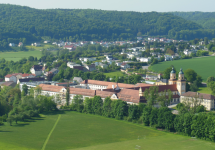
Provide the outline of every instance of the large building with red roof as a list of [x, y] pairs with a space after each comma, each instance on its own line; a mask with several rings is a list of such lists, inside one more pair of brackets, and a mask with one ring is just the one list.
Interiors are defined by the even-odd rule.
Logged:
[[[78, 95], [82, 95], [84, 99], [88, 97], [100, 96], [103, 100], [107, 97], [109, 97], [113, 100], [117, 100], [120, 99], [130, 104], [146, 103], [147, 101], [145, 97], [144, 96], [144, 91], [152, 86], [157, 86], [158, 88], [158, 93], [159, 93], [170, 90], [171, 91], [173, 95], [173, 100], [172, 98], [171, 104], [176, 104], [180, 102], [180, 95], [185, 93], [186, 89], [186, 82], [184, 79], [184, 74], [182, 70], [179, 72], [179, 76], [177, 81], [176, 78], [176, 74], [174, 70], [172, 70], [169, 81], [169, 85], [153, 85], [142, 83], [138, 83], [134, 85], [133, 84], [129, 84], [110, 82], [105, 81], [89, 80], [85, 80], [81, 82], [79, 88], [70, 87], [70, 103], [71, 103], [74, 96]], [[66, 104], [65, 95], [66, 91], [66, 87], [60, 86], [49, 85], [43, 84], [38, 85], [42, 88], [42, 95], [46, 95], [55, 96], [58, 94], [62, 95], [61, 96], [61, 105], [65, 105]]]

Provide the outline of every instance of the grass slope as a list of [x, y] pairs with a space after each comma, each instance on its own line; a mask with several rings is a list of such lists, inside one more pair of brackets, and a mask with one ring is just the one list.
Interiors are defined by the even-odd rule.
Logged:
[[184, 68], [182, 69], [185, 70], [189, 68], [194, 70], [195, 71], [200, 75], [202, 76], [204, 82], [205, 81], [206, 81], [209, 76], [214, 76], [215, 74], [214, 63], [215, 65], [215, 57], [211, 56], [212, 57], [205, 57], [189, 59], [177, 60], [165, 62], [162, 62], [158, 64], [151, 66], [151, 68], [152, 70], [157, 72], [161, 71], [165, 71], [164, 70], [172, 65], [176, 68], [177, 71], [180, 71], [180, 68]]
[[[160, 150], [166, 150], [170, 149], [181, 150], [200, 150], [204, 149], [211, 150], [215, 149], [215, 143], [205, 141], [201, 140], [195, 140], [188, 137], [154, 130], [144, 126], [130, 123], [125, 121], [120, 121], [99, 116], [93, 115], [83, 114], [75, 112], [66, 112], [63, 114], [62, 112], [60, 119], [58, 114], [53, 114], [45, 115], [43, 120], [35, 120], [35, 122], [27, 122], [30, 124], [20, 124], [17, 126], [9, 126], [7, 125], [0, 127], [0, 149], [2, 150], [6, 149], [23, 150], [31, 149], [40, 150], [48, 136], [50, 134], [49, 140], [47, 141], [46, 150], [63, 150], [67, 149], [84, 150], [93, 150], [97, 149], [108, 150], [113, 150], [118, 149], [129, 150], [137, 148], [137, 145], [141, 147], [141, 149]], [[51, 135], [50, 132], [53, 128], [55, 124], [55, 127]]]

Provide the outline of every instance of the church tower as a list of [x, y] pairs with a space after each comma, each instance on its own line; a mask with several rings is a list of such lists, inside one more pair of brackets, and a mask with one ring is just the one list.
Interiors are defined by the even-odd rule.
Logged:
[[179, 73], [177, 83], [177, 87], [179, 94], [180, 95], [184, 94], [186, 91], [186, 81], [184, 77], [184, 72], [183, 74], [182, 68], [181, 68]]
[[172, 70], [170, 74], [169, 85], [176, 84], [177, 82], [176, 75], [176, 73], [173, 67]]

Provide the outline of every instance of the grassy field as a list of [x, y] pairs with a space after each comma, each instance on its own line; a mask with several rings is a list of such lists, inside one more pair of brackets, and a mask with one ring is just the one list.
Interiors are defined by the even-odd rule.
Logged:
[[210, 88], [206, 87], [199, 87], [198, 93], [199, 92], [200, 93], [211, 94], [211, 92], [212, 92]]
[[105, 75], [109, 77], [119, 76], [123, 76], [126, 75], [121, 72], [121, 71], [118, 71], [114, 72], [104, 73]]
[[215, 74], [215, 65], [214, 67], [215, 61], [215, 57], [213, 56], [209, 57], [195, 58], [191, 59], [175, 60], [174, 61], [162, 62], [158, 64], [151, 66], [151, 69], [157, 72], [161, 71], [165, 71], [164, 70], [172, 65], [176, 68], [177, 72], [178, 71], [181, 69], [179, 68], [183, 68], [183, 70], [185, 70], [189, 68], [195, 70], [198, 74], [202, 76], [204, 82], [205, 81], [206, 81], [209, 76], [214, 76]]
[[11, 60], [16, 61], [18, 61], [23, 58], [28, 58], [29, 56], [33, 56], [38, 58], [38, 60], [41, 56], [41, 51], [37, 50], [33, 50], [35, 51], [28, 51], [12, 52], [4, 52], [0, 53], [0, 58], [4, 58], [9, 61]]
[[131, 150], [136, 148], [150, 150], [172, 150], [170, 149], [179, 150], [203, 150], [201, 149], [214, 150], [215, 148], [215, 143], [190, 138], [185, 136], [177, 135], [170, 133], [159, 131], [140, 125], [131, 123], [124, 121], [120, 121], [99, 116], [83, 114], [75, 112], [63, 112], [60, 114], [48, 114], [43, 116], [43, 118], [36, 118], [30, 122], [20, 123], [16, 125], [11, 126], [7, 125], [0, 127], [0, 150], [38, 150], [42, 149], [51, 150], [68, 150], [72, 149], [77, 150], [117, 150], [121, 149], [126, 150]]

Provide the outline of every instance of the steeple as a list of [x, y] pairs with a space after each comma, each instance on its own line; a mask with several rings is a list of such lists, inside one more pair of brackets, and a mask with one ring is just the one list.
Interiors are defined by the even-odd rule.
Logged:
[[174, 68], [173, 66], [171, 73], [170, 71], [170, 76], [169, 85], [176, 84], [176, 80], [177, 82], [176, 77], [176, 73], [174, 69]]
[[179, 74], [178, 73], [177, 87], [179, 94], [180, 95], [181, 95], [186, 92], [186, 81], [184, 77], [184, 74], [182, 69], [181, 67]]
[[184, 80], [184, 74], [182, 68], [181, 68], [179, 73], [178, 76], [178, 80]]
[[172, 69], [171, 74], [175, 74], [175, 71], [173, 66]]

